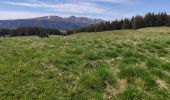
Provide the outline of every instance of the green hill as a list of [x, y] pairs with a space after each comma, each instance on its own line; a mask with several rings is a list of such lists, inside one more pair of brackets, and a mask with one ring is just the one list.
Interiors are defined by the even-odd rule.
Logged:
[[93, 33], [81, 33], [68, 36], [50, 36], [50, 38], [28, 37], [12, 37], [0, 38], [0, 99], [4, 100], [19, 99], [24, 100], [37, 99], [44, 100], [42, 99], [51, 100], [101, 100], [147, 100], [170, 100], [170, 28], [164, 27], [156, 27], [154, 28], [147, 28], [136, 30], [124, 30]]

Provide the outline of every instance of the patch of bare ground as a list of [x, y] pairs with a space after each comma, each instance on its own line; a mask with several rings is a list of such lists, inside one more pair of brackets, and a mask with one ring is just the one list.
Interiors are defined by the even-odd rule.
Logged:
[[165, 81], [158, 79], [156, 81], [159, 85], [160, 89], [161, 88], [167, 89], [168, 87]]
[[108, 82], [107, 85], [103, 98], [104, 100], [108, 100], [112, 98], [112, 97], [118, 95], [116, 94], [123, 93], [126, 89], [127, 79], [117, 79], [116, 86], [114, 87], [112, 87]]
[[[117, 94], [122, 93], [126, 90], [127, 80], [128, 79], [117, 79], [116, 81], [116, 85], [114, 87], [112, 86], [107, 82], [106, 83], [106, 87], [105, 92], [103, 96], [103, 99], [105, 100], [109, 100], [113, 98], [111, 97], [115, 97]], [[119, 68], [116, 66], [111, 69], [117, 74], [120, 72]]]
[[115, 89], [115, 93], [119, 94], [117, 93], [123, 93], [126, 89], [127, 79], [118, 79], [117, 82], [117, 87]]

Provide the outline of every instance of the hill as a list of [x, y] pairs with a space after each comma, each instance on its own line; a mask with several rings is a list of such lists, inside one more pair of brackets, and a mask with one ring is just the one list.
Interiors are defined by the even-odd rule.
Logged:
[[101, 22], [104, 20], [98, 19], [92, 19], [84, 17], [78, 17], [72, 16], [67, 18], [63, 18], [58, 16], [46, 16], [44, 17], [34, 18], [30, 19], [26, 19], [10, 20], [0, 20], [0, 28], [12, 28], [23, 27], [36, 26], [44, 28], [50, 28], [64, 30], [73, 29], [77, 29], [83, 27], [88, 26], [92, 24], [96, 24]]
[[166, 27], [153, 27], [136, 30], [126, 30], [112, 31], [93, 33], [81, 33], [68, 36], [50, 36], [50, 38], [41, 38], [33, 36], [27, 37], [12, 37], [0, 38], [0, 99], [37, 99], [80, 100], [96, 99], [105, 100], [139, 100], [137, 99], [146, 100], [170, 100], [170, 28]]

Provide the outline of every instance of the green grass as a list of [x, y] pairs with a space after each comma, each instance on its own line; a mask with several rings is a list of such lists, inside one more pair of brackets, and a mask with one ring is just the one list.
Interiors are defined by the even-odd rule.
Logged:
[[103, 32], [93, 33], [81, 33], [68, 36], [51, 36], [48, 38], [40, 38], [35, 36], [25, 37], [12, 37], [0, 38], [0, 99], [5, 100], [17, 99], [26, 100], [34, 99], [45, 100], [111, 100], [161, 100], [170, 100], [170, 28], [166, 27], [159, 27], [151, 28], [153, 27], [136, 30], [123, 30]]
[[102, 66], [100, 65], [98, 66], [94, 69], [86, 74], [81, 76], [80, 79], [80, 85], [84, 88], [90, 89], [96, 91], [94, 90], [101, 91], [106, 88], [107, 84], [114, 85], [116, 81], [114, 80], [116, 80], [114, 74], [113, 70], [112, 72], [110, 68], [106, 68], [109, 66]]

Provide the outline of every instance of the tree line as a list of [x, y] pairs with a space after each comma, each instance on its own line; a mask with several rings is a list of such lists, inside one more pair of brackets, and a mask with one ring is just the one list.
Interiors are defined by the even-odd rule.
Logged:
[[77, 33], [82, 32], [93, 32], [108, 31], [113, 30], [130, 29], [134, 29], [134, 30], [146, 27], [150, 27], [165, 26], [170, 26], [170, 14], [169, 16], [166, 12], [162, 12], [157, 14], [153, 13], [149, 13], [143, 16], [138, 15], [134, 16], [131, 18], [127, 18], [119, 20], [109, 21], [103, 22], [95, 25], [91, 25], [87, 27], [82, 28], [77, 30], [69, 30], [68, 33], [69, 34]]
[[55, 29], [51, 29], [47, 28], [49, 29], [43, 28], [33, 26], [31, 27], [21, 27], [13, 29], [0, 29], [0, 35], [1, 37], [8, 36], [30, 36], [37, 35], [41, 37], [48, 37], [48, 35], [62, 35], [65, 33], [58, 31], [60, 30]]
[[165, 26], [170, 26], [170, 15], [164, 12], [156, 14], [154, 13], [149, 13], [143, 16], [138, 15], [134, 16], [131, 18], [127, 18], [119, 20], [109, 21], [102, 22], [98, 24], [92, 25], [78, 29], [68, 30], [65, 32], [61, 32], [60, 30], [54, 29], [49, 29], [37, 27], [31, 26], [33, 27], [21, 27], [13, 29], [0, 29], [0, 37], [3, 36], [28, 36], [37, 35], [41, 37], [48, 37], [48, 35], [70, 35], [75, 33], [84, 32], [93, 32], [108, 31], [113, 30], [130, 29], [134, 29], [134, 30], [146, 27], [150, 27]]

